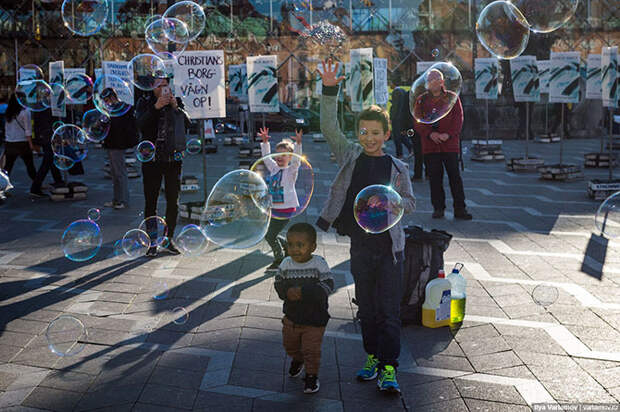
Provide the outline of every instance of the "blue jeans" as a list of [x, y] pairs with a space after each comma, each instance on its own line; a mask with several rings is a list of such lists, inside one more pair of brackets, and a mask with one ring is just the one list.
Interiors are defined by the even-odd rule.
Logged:
[[364, 348], [367, 353], [376, 356], [380, 362], [380, 367], [387, 364], [397, 367], [400, 350], [400, 304], [402, 295], [403, 253], [398, 253], [396, 264], [391, 252], [370, 249], [352, 241], [351, 252], [351, 270], [355, 283], [355, 296], [359, 309], [358, 314], [361, 324]]

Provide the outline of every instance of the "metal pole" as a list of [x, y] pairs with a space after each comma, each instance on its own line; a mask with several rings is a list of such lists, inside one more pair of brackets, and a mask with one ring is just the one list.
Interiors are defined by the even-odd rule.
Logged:
[[199, 135], [201, 143], [202, 170], [203, 172], [203, 204], [207, 199], [207, 166], [206, 161], [205, 138], [205, 128], [206, 120], [202, 119], [201, 126], [199, 130]]
[[[270, 32], [273, 33], [273, 7], [272, 0], [270, 0], [269, 3], [270, 22]], [[231, 4], [232, 2], [232, 0], [231, 0]]]
[[528, 152], [529, 132], [529, 102], [525, 102], [526, 108], [526, 127], [525, 134], [526, 138], [525, 151], [525, 160], [529, 159], [528, 158]]
[[608, 136], [609, 144], [609, 182], [611, 182], [613, 177], [613, 163], [614, 159], [613, 152], [613, 140], [612, 136], [613, 128], [613, 115], [614, 111], [612, 107], [610, 107], [609, 110], [609, 132]]
[[562, 166], [563, 156], [563, 143], [565, 135], [564, 132], [564, 124], [565, 120], [564, 113], [565, 103], [560, 103], [562, 104], [561, 109], [561, 127], [560, 148], [560, 167]]
[[265, 128], [265, 114], [263, 111], [262, 116], [262, 127]]
[[489, 126], [489, 110], [488, 99], [485, 99], [486, 107], [486, 143], [488, 146], [489, 136], [489, 131], [490, 133]]
[[545, 104], [545, 135], [549, 136], [548, 125], [548, 100]]
[[19, 60], [18, 41], [16, 37], [14, 40], [15, 61], [15, 68], [16, 82], [20, 80], [19, 77]]

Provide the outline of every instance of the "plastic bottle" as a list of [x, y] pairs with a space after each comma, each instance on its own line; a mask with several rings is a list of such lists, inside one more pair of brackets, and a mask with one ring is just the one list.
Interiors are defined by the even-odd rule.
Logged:
[[425, 302], [422, 306], [422, 324], [427, 327], [434, 328], [450, 325], [451, 291], [451, 284], [445, 277], [445, 272], [440, 270], [437, 277], [426, 284]]
[[462, 323], [465, 315], [466, 301], [466, 288], [467, 282], [460, 272], [464, 265], [461, 263], [457, 263], [453, 269], [451, 274], [447, 276], [447, 278], [451, 284], [451, 324], [457, 324]]

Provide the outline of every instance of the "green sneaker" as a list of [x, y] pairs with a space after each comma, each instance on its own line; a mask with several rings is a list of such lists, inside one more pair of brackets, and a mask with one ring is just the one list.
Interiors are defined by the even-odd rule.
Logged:
[[377, 385], [380, 391], [386, 391], [392, 393], [400, 393], [400, 389], [398, 384], [396, 380], [396, 372], [393, 366], [389, 365], [385, 365], [384, 369], [382, 369], [378, 380]]
[[377, 377], [378, 373], [378, 368], [379, 360], [373, 355], [369, 354], [363, 368], [357, 372], [357, 379], [361, 381], [366, 381], [371, 380]]

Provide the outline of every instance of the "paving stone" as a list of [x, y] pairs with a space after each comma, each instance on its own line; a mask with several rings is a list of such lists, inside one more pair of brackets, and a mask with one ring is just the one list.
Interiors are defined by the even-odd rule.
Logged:
[[3, 331], [0, 337], [0, 345], [3, 346], [8, 345], [12, 346], [25, 347], [29, 341], [33, 339], [35, 335], [31, 334], [20, 333], [8, 331]]
[[137, 402], [131, 409], [132, 412], [167, 412], [184, 411], [188, 409], [174, 408], [176, 407], [156, 405], [148, 403]]
[[241, 338], [244, 339], [256, 340], [269, 342], [282, 343], [282, 332], [280, 327], [280, 330], [262, 329], [250, 328], [246, 327], [242, 329], [241, 334]]
[[514, 386], [503, 385], [456, 378], [454, 381], [462, 397], [514, 404], [521, 404], [526, 405], [526, 403]]
[[205, 371], [208, 366], [209, 358], [205, 356], [198, 356], [181, 353], [169, 352], [165, 352], [161, 357], [159, 361], [158, 366], [201, 372]]
[[471, 363], [467, 358], [450, 356], [442, 355], [434, 355], [428, 358], [415, 358], [416, 363], [420, 366], [427, 367], [462, 371], [473, 372], [474, 370]]
[[473, 356], [468, 358], [475, 370], [481, 372], [504, 368], [512, 366], [517, 366], [522, 364], [521, 360], [517, 357], [513, 351], [502, 352], [477, 356]]
[[476, 412], [530, 412], [531, 410], [529, 407], [521, 405], [508, 404], [497, 402], [493, 402], [476, 399], [469, 399], [465, 398], [464, 400], [469, 411]]
[[147, 384], [141, 394], [139, 400], [140, 402], [164, 406], [173, 407], [184, 409], [192, 409], [197, 395], [198, 391], [194, 389], [189, 389], [153, 384]]
[[535, 377], [526, 366], [520, 365], [522, 366], [516, 366], [505, 368], [499, 369], [495, 369], [487, 373], [494, 375], [509, 377], [528, 379], [536, 379]]
[[245, 397], [215, 393], [211, 392], [199, 391], [196, 400], [195, 398], [194, 410], [213, 412], [245, 411], [249, 411], [252, 407], [253, 399]]
[[110, 407], [114, 407], [115, 410], [118, 405], [125, 405], [136, 401], [140, 395], [144, 385], [128, 385], [126, 386], [110, 387], [102, 390], [85, 394], [78, 403], [76, 410], [91, 410], [97, 408]]
[[504, 339], [510, 349], [517, 351], [525, 351], [565, 355], [566, 353], [562, 347], [546, 333], [544, 335], [536, 339], [528, 338], [530, 337], [523, 338], [512, 336], [505, 336]]
[[599, 384], [605, 388], [612, 388], [620, 386], [620, 367], [614, 367], [616, 368], [602, 369], [598, 370], [590, 371], [590, 373]]
[[53, 371], [45, 377], [38, 386], [77, 392], [85, 392], [88, 388], [94, 379], [93, 375], [83, 373], [64, 371]]
[[285, 357], [281, 356], [276, 357], [263, 355], [264, 356], [256, 356], [253, 354], [244, 352], [240, 352], [235, 355], [233, 366], [234, 368], [243, 369], [250, 371], [261, 371], [273, 373], [281, 373], [284, 371]]
[[72, 410], [80, 399], [81, 397], [81, 393], [43, 387], [36, 387], [22, 403], [23, 406], [56, 411], [65, 411]]
[[241, 328], [230, 328], [232, 329], [227, 329], [201, 333], [194, 333], [191, 342], [191, 346], [201, 347], [214, 350], [225, 351], [235, 351], [237, 348], [239, 343], [241, 332]]
[[4, 345], [0, 345], [0, 363], [8, 362], [10, 360], [20, 351], [22, 350], [22, 348], [15, 346]]
[[271, 373], [267, 372], [258, 371], [248, 374], [246, 369], [232, 368], [228, 384], [233, 385], [265, 390], [272, 391], [281, 391], [283, 387], [283, 373], [280, 371]]
[[[459, 398], [423, 405], [416, 407], [414, 406], [413, 410], [423, 412], [444, 412], [448, 411], [453, 412], [467, 412], [469, 411], [463, 399], [457, 399]], [[413, 408], [409, 407], [409, 411]]]
[[477, 340], [466, 340], [460, 343], [460, 347], [467, 356], [471, 356], [480, 355], [499, 352], [505, 351], [511, 348], [501, 336], [495, 336], [497, 337], [485, 338]]
[[9, 386], [18, 376], [17, 374], [5, 372], [0, 372], [0, 391], [6, 391]]
[[255, 355], [280, 356], [284, 356], [285, 352], [281, 342], [269, 342], [257, 340], [247, 339], [240, 339], [238, 349], [237, 347], [237, 352], [242, 352], [251, 353]]
[[403, 387], [402, 395], [407, 405], [423, 405], [441, 402], [452, 399], [460, 398], [459, 393], [453, 381], [449, 379], [443, 379], [414, 386], [405, 390]]
[[485, 324], [480, 326], [464, 329], [459, 330], [454, 336], [455, 340], [460, 343], [467, 341], [478, 340], [488, 338], [498, 337], [499, 334], [493, 325], [489, 324]]

